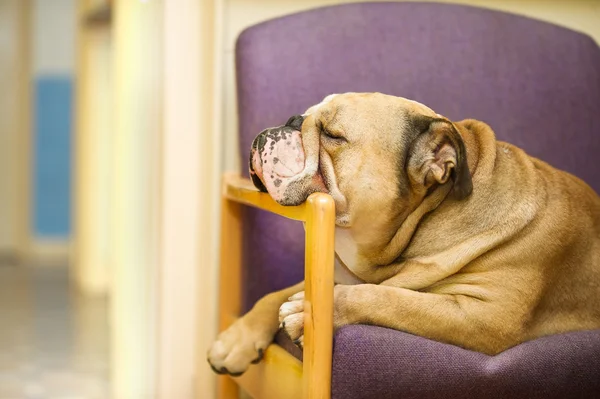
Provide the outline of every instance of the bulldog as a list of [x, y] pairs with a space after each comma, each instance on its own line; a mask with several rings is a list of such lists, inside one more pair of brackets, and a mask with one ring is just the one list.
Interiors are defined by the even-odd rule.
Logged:
[[[475, 120], [451, 121], [423, 105], [407, 99], [375, 93], [349, 93], [329, 96], [282, 126], [266, 129], [253, 141], [250, 157], [250, 173], [255, 186], [283, 205], [300, 205], [312, 192], [330, 193], [336, 204], [336, 284], [334, 288], [334, 328], [350, 324], [368, 324], [392, 328], [488, 354], [496, 354], [522, 342], [540, 337], [570, 331], [600, 328], [600, 198], [588, 185], [573, 175], [556, 169], [510, 144], [498, 141], [489, 125]], [[281, 326], [300, 347], [303, 342], [303, 283], [263, 297], [246, 315], [220, 334], [208, 352], [208, 360], [215, 372], [239, 375], [258, 360]]]

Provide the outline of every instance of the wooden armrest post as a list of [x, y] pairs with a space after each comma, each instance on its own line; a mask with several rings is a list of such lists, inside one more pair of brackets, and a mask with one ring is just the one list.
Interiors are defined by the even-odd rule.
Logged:
[[[230, 200], [223, 196], [221, 202], [220, 266], [219, 319], [219, 331], [225, 330], [234, 320], [240, 316], [241, 306], [241, 203]], [[239, 388], [237, 384], [231, 377], [223, 375], [218, 377], [217, 394], [219, 399], [233, 399], [239, 397]]]
[[331, 395], [331, 379], [333, 332], [333, 306], [335, 207], [333, 199], [328, 194], [314, 193], [306, 200], [306, 221], [305, 230], [306, 234], [305, 261], [304, 345], [303, 364], [303, 376], [304, 380], [303, 395], [304, 399], [329, 399]]
[[[305, 248], [305, 297], [304, 350], [302, 368], [302, 399], [329, 399], [331, 395], [331, 378], [333, 334], [334, 243], [335, 221], [335, 205], [331, 196], [321, 193], [313, 193], [305, 203], [295, 206], [282, 206], [275, 202], [268, 194], [257, 191], [248, 179], [243, 179], [233, 174], [225, 174], [223, 188], [221, 231], [220, 323], [220, 331], [225, 330], [241, 313], [241, 205], [248, 205], [274, 213], [287, 218], [305, 222], [306, 239]], [[289, 374], [297, 373], [300, 366], [294, 358], [275, 345], [271, 345], [265, 353], [265, 360], [261, 363], [266, 367], [254, 366], [237, 380], [252, 393], [269, 395], [267, 385], [262, 381], [251, 381], [271, 377], [271, 381], [283, 381], [284, 384], [295, 380], [294, 376], [284, 375], [266, 363], [286, 363], [285, 372]], [[233, 399], [238, 397], [239, 389], [236, 383], [230, 377], [220, 376], [218, 385], [219, 399]], [[285, 397], [298, 397], [294, 385], [277, 392], [286, 392]]]

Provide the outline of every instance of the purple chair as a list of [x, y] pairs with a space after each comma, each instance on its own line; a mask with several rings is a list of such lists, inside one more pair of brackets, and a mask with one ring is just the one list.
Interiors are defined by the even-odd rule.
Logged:
[[[600, 49], [590, 37], [558, 26], [515, 15], [466, 6], [425, 3], [361, 3], [322, 8], [271, 20], [247, 29], [239, 37], [236, 50], [241, 160], [246, 165], [252, 139], [265, 127], [279, 125], [331, 93], [375, 91], [415, 99], [451, 119], [475, 118], [490, 123], [498, 138], [520, 146], [530, 154], [581, 177], [598, 192], [600, 188]], [[538, 398], [600, 397], [600, 330], [569, 333], [526, 342], [493, 357], [381, 327], [357, 325], [343, 327], [335, 335], [332, 384], [333, 398], [378, 398], [519, 397]], [[262, 295], [302, 280], [304, 235], [301, 225], [248, 207], [243, 212], [243, 298], [245, 311]]]

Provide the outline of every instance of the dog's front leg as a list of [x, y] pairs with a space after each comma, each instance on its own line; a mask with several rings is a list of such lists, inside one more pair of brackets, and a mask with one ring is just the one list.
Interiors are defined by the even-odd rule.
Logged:
[[495, 354], [521, 341], [524, 320], [522, 309], [508, 301], [504, 302], [491, 300], [486, 300], [462, 294], [444, 294], [413, 291], [408, 289], [383, 285], [364, 284], [351, 286], [340, 285], [335, 287], [334, 311], [334, 323], [336, 328], [349, 324], [368, 324], [391, 328], [490, 354]]
[[279, 326], [278, 311], [281, 305], [291, 296], [304, 289], [304, 282], [285, 289], [269, 294], [259, 300], [249, 312], [235, 322], [218, 336], [216, 340], [209, 349], [207, 359], [214, 371], [220, 374], [229, 374], [233, 376], [238, 376], [245, 372], [251, 363], [258, 363], [261, 359], [266, 348], [273, 340]]

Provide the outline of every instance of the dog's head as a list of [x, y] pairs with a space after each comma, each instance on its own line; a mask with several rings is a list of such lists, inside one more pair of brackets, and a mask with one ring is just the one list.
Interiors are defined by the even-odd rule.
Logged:
[[453, 124], [422, 104], [402, 98], [375, 93], [347, 93], [328, 96], [320, 103], [308, 109], [304, 114], [291, 117], [284, 125], [267, 129], [260, 133], [253, 142], [250, 157], [250, 173], [256, 187], [267, 192], [281, 205], [299, 205], [313, 192], [325, 192], [331, 194], [336, 204], [338, 226], [352, 226], [362, 218], [380, 214], [394, 215], [409, 207], [409, 203], [422, 199], [435, 186], [448, 183], [453, 185], [452, 194], [458, 200], [469, 195], [472, 188], [465, 147], [461, 136]]

